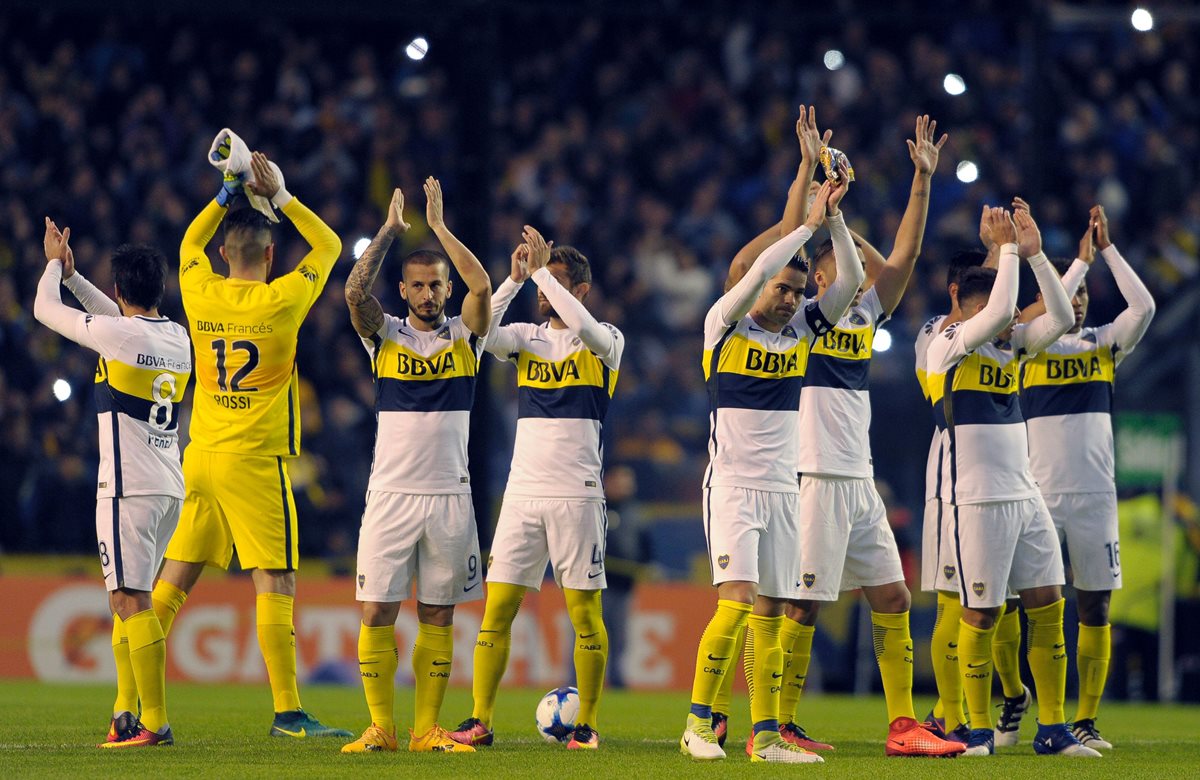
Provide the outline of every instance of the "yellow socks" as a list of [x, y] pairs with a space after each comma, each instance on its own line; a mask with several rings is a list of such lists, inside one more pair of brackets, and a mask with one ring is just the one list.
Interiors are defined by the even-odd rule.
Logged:
[[879, 613], [872, 610], [871, 615], [875, 655], [879, 666], [887, 706], [889, 723], [900, 717], [916, 719], [911, 695], [913, 670], [913, 645], [910, 632], [908, 611], [900, 613]]
[[165, 665], [166, 661], [165, 638], [161, 625], [153, 610], [148, 609], [131, 616], [123, 622], [128, 639], [129, 659], [136, 681], [137, 691], [141, 701], [141, 721], [148, 730], [157, 732], [167, 725], [165, 686]]
[[113, 627], [111, 640], [117, 675], [117, 694], [113, 707], [113, 717], [123, 712], [138, 713], [138, 690], [133, 668], [131, 664], [129, 646], [123, 623], [119, 615], [113, 613]]
[[1110, 625], [1096, 626], [1089, 626], [1079, 623], [1077, 662], [1079, 682], [1078, 707], [1073, 720], [1095, 719], [1106, 682], [1111, 653], [1111, 629]]
[[769, 617], [750, 614], [747, 621], [746, 641], [743, 663], [750, 699], [751, 720], [754, 734], [764, 731], [778, 731], [779, 701], [782, 678], [783, 654], [780, 644], [780, 630], [783, 616]]
[[937, 613], [931, 640], [931, 660], [939, 697], [934, 709], [934, 716], [944, 718], [946, 731], [950, 732], [959, 725], [966, 723], [966, 716], [963, 710], [963, 678], [959, 666], [959, 636], [962, 607], [957, 594], [939, 591], [937, 595]]
[[[732, 688], [736, 674], [725, 674], [711, 706], [713, 712], [729, 715], [732, 709]], [[745, 625], [743, 624], [737, 635], [730, 663], [732, 668], [735, 660], [742, 655], [745, 639]]]
[[1029, 628], [1027, 659], [1035, 682], [1038, 711], [1038, 722], [1047, 726], [1065, 722], [1064, 706], [1067, 666], [1063, 622], [1065, 600], [1060, 599], [1053, 604], [1035, 609], [1025, 609]]
[[796, 708], [803, 691], [810, 663], [815, 626], [807, 626], [784, 617], [781, 626], [780, 639], [784, 657], [784, 670], [783, 687], [780, 694], [779, 719], [781, 724], [794, 722]]
[[487, 725], [491, 726], [497, 692], [508, 662], [511, 639], [511, 628], [526, 589], [522, 586], [503, 583], [488, 583], [485, 609], [474, 652], [473, 697], [474, 701], [473, 716]]
[[[398, 655], [394, 626], [367, 626], [361, 623], [358, 644], [358, 659], [364, 692], [372, 723], [390, 734], [394, 731], [394, 709], [395, 677], [398, 666]], [[414, 648], [414, 676], [416, 673], [416, 648]]]
[[691, 698], [691, 714], [703, 719], [711, 719], [712, 708], [717, 692], [729, 671], [739, 635], [746, 623], [751, 609], [751, 605], [729, 600], [718, 600], [716, 610], [700, 639]]
[[1019, 652], [1021, 633], [1018, 607], [1014, 604], [1008, 606], [1002, 616], [998, 618], [992, 642], [992, 655], [996, 674], [1000, 679], [1004, 696], [1010, 698], [1022, 697], [1024, 690], [1020, 675]]
[[293, 623], [294, 597], [276, 593], [260, 593], [256, 600], [257, 631], [260, 649], [266, 665], [274, 702], [274, 712], [296, 711], [301, 706], [297, 687], [296, 670], [295, 637]]
[[573, 657], [580, 700], [580, 707], [576, 720], [576, 724], [585, 724], [596, 729], [598, 721], [598, 704], [603, 687], [608, 653], [608, 635], [602, 619], [601, 590], [586, 590], [564, 589], [564, 594], [570, 618], [575, 634], [574, 640], [575, 646]]
[[[991, 645], [995, 627], [986, 630], [977, 628], [960, 619], [958, 647], [960, 672], [971, 725], [975, 728], [991, 728], [990, 705], [991, 699], [992, 666]], [[943, 705], [947, 707], [952, 703], [944, 698]]]
[[159, 619], [164, 635], [169, 635], [174, 620], [187, 598], [187, 594], [172, 584], [161, 579], [155, 584], [152, 594], [152, 606]]
[[417, 637], [414, 644], [412, 659], [415, 692], [414, 734], [423, 735], [436, 724], [450, 676], [453, 648], [453, 626], [442, 627], [419, 623]]

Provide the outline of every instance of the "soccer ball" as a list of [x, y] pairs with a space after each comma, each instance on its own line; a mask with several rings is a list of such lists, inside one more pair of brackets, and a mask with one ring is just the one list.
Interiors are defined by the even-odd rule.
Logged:
[[575, 687], [565, 686], [550, 691], [541, 698], [536, 709], [536, 725], [539, 733], [547, 742], [567, 742], [573, 734], [580, 704], [579, 693]]

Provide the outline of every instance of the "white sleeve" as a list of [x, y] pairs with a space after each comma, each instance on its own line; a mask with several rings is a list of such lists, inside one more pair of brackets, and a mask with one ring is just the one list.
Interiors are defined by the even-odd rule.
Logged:
[[564, 288], [547, 268], [543, 267], [532, 273], [532, 278], [566, 326], [579, 337], [585, 346], [611, 368], [617, 368], [623, 347], [623, 342], [615, 328], [601, 324], [574, 295]]
[[728, 326], [740, 321], [749, 311], [768, 280], [781, 271], [796, 253], [812, 236], [812, 231], [803, 225], [769, 246], [758, 256], [743, 278], [718, 300], [716, 306], [721, 323]]
[[[978, 314], [961, 322], [955, 330], [959, 334], [966, 352], [970, 352], [995, 338], [1012, 320], [1017, 298], [1019, 261], [1016, 243], [1008, 243], [1001, 247], [996, 279], [987, 304]], [[937, 372], [931, 363], [926, 370]]]
[[1108, 265], [1118, 287], [1127, 304], [1127, 308], [1111, 323], [1103, 329], [1105, 340], [1115, 345], [1123, 352], [1130, 352], [1143, 337], [1156, 311], [1156, 304], [1151, 294], [1134, 270], [1121, 255], [1115, 245], [1111, 244], [1100, 252]]
[[522, 283], [514, 282], [511, 277], [506, 275], [502, 283], [493, 292], [491, 299], [491, 319], [489, 329], [484, 340], [484, 349], [499, 359], [506, 360], [519, 348], [518, 339], [513, 329], [500, 324], [509, 306], [522, 287]]
[[1015, 349], [1022, 350], [1026, 356], [1036, 355], [1053, 343], [1071, 327], [1074, 321], [1074, 315], [1069, 296], [1056, 272], [1044, 254], [1040, 253], [1029, 258], [1030, 265], [1035, 275], [1047, 311], [1028, 323], [1014, 328], [1012, 342]]
[[1090, 266], [1083, 260], [1076, 258], [1061, 279], [1061, 284], [1069, 299], [1075, 295], [1087, 274]]
[[[825, 292], [816, 308], [824, 322], [821, 329], [813, 327], [814, 332], [818, 334], [831, 330], [842, 317], [860, 288], [865, 278], [865, 273], [851, 235], [844, 221], [844, 216], [840, 213], [836, 216], [827, 217], [827, 224], [830, 231], [837, 273], [837, 277]], [[810, 315], [810, 327], [814, 317]]]
[[121, 316], [119, 306], [77, 271], [70, 277], [61, 282], [76, 298], [88, 313], [95, 315], [116, 316]]
[[124, 317], [87, 314], [62, 303], [59, 288], [61, 282], [62, 264], [58, 259], [48, 263], [38, 285], [33, 314], [37, 320], [61, 335], [106, 357], [114, 357], [125, 337], [119, 326]]

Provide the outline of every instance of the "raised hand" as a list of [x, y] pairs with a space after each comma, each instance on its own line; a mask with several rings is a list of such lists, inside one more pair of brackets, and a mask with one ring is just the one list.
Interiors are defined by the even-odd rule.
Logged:
[[1014, 213], [1022, 210], [1031, 214], [1032, 213], [1030, 205], [1019, 196], [1015, 196], [1012, 202], [1012, 208]]
[[1015, 210], [1013, 217], [1017, 230], [1018, 253], [1025, 259], [1041, 253], [1042, 249], [1042, 242], [1039, 229], [1029, 210], [1023, 208]]
[[824, 222], [829, 199], [834, 187], [830, 180], [825, 180], [817, 189], [810, 206], [805, 224], [811, 232], [815, 232]]
[[269, 165], [269, 161], [265, 154], [256, 151], [252, 153], [251, 170], [253, 177], [253, 181], [245, 184], [253, 193], [262, 197], [270, 199], [281, 189], [282, 182]]
[[815, 115], [815, 106], [804, 107], [802, 104], [799, 108], [799, 117], [796, 123], [796, 133], [801, 148], [802, 160], [810, 163], [815, 166], [819, 158], [819, 151], [822, 145], [828, 145], [832, 135], [832, 130], [826, 130], [822, 137], [816, 126]]
[[979, 237], [985, 249], [990, 252], [996, 244], [991, 240], [989, 215], [991, 209], [986, 204], [982, 210], [979, 228]]
[[928, 115], [917, 116], [915, 131], [915, 141], [906, 139], [910, 157], [914, 164], [917, 173], [924, 175], [932, 175], [937, 166], [941, 148], [948, 139], [948, 134], [943, 134], [941, 138], [934, 142], [937, 120], [931, 120]]
[[67, 279], [74, 274], [74, 258], [69, 246], [70, 228], [68, 227], [60, 231], [58, 226], [47, 216], [45, 222], [46, 229], [44, 239], [44, 249], [47, 262], [58, 259], [63, 261], [63, 280]]
[[511, 272], [510, 276], [513, 281], [520, 284], [530, 277], [530, 271], [528, 265], [528, 258], [529, 248], [527, 244], [521, 243], [514, 250], [511, 257]]
[[839, 205], [845, 195], [848, 191], [850, 184], [850, 175], [848, 167], [844, 161], [838, 165], [838, 176], [830, 192], [826, 207], [827, 216], [837, 216], [839, 213]]
[[430, 175], [423, 184], [427, 201], [426, 216], [429, 227], [435, 231], [444, 227], [443, 201], [440, 183]]
[[388, 212], [384, 227], [394, 235], [406, 232], [411, 226], [404, 221], [403, 215], [404, 203], [404, 197], [400, 188], [395, 188], [388, 208]]
[[985, 206], [983, 220], [984, 229], [987, 234], [987, 238], [993, 245], [1002, 245], [1012, 243], [1017, 243], [1017, 230], [1010, 213], [1005, 209], [998, 207], [989, 208]]
[[1094, 236], [1096, 224], [1094, 220], [1091, 220], [1083, 236], [1080, 240], [1077, 257], [1089, 265], [1092, 265], [1095, 259], [1095, 245]]
[[1090, 210], [1089, 215], [1095, 231], [1095, 242], [1099, 249], [1103, 250], [1112, 244], [1109, 234], [1108, 221], [1103, 206], [1097, 205]]
[[547, 242], [537, 230], [531, 226], [524, 225], [523, 236], [527, 250], [526, 264], [530, 274], [546, 266], [549, 261], [553, 242]]

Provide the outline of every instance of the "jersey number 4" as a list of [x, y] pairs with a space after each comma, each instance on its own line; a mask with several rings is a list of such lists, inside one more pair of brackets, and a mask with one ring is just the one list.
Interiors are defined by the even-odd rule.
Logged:
[[210, 342], [216, 356], [217, 383], [221, 392], [255, 392], [259, 388], [242, 386], [242, 382], [257, 366], [259, 362], [259, 351], [257, 346], [254, 342], [246, 340], [233, 341], [229, 346], [233, 351], [243, 351], [247, 353], [247, 359], [244, 365], [237, 369], [227, 383], [227, 371], [226, 364], [227, 348], [225, 339], [217, 339]]

